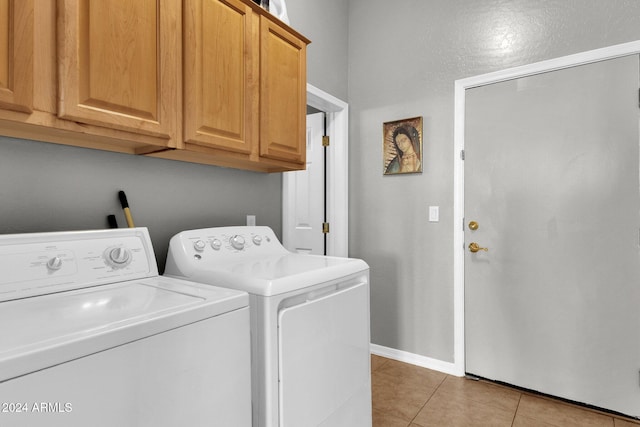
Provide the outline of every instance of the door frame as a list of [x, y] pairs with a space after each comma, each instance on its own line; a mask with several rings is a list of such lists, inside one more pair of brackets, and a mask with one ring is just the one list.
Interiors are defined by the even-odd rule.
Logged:
[[464, 376], [466, 371], [465, 363], [464, 294], [464, 257], [465, 253], [464, 238], [464, 163], [462, 154], [465, 146], [464, 134], [465, 124], [465, 102], [466, 90], [477, 87], [572, 67], [631, 55], [640, 54], [640, 41], [634, 41], [535, 63], [458, 80], [454, 84], [454, 221], [454, 329], [454, 375]]
[[[326, 152], [327, 172], [327, 191], [327, 221], [330, 225], [330, 231], [327, 236], [327, 255], [344, 257], [348, 257], [348, 119], [349, 111], [347, 103], [307, 83], [307, 105], [326, 113], [326, 131], [331, 143]], [[291, 225], [292, 217], [287, 214], [289, 202], [286, 198], [286, 188], [288, 184], [287, 174], [283, 173], [282, 224], [283, 230]]]

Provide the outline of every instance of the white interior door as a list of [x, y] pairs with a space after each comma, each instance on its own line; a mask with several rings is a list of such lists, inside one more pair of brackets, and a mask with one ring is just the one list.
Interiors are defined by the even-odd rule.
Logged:
[[[465, 147], [465, 245], [475, 242], [489, 251], [465, 252], [465, 365], [469, 373], [635, 416], [640, 415], [640, 258], [639, 135], [638, 106], [639, 64], [635, 55], [466, 90]], [[471, 221], [478, 223], [475, 231], [468, 228]]]
[[322, 140], [324, 133], [324, 113], [307, 114], [307, 141], [306, 170], [285, 173], [283, 185], [283, 198], [284, 202], [283, 211], [283, 244], [289, 251], [310, 254], [325, 255], [325, 236], [322, 225], [325, 220], [325, 158]]

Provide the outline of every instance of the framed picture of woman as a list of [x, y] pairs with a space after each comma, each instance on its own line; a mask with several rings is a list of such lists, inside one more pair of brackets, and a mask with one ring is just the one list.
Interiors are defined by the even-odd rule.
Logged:
[[383, 123], [383, 175], [413, 173], [422, 173], [422, 141], [423, 121], [422, 117], [416, 117], [414, 118], [404, 119], [391, 122]]

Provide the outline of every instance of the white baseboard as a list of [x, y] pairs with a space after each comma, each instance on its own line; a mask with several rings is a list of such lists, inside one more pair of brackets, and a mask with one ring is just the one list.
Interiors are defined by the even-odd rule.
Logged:
[[434, 370], [455, 376], [464, 376], [464, 372], [460, 373], [455, 364], [411, 353], [374, 344], [370, 344], [370, 353], [399, 361]]

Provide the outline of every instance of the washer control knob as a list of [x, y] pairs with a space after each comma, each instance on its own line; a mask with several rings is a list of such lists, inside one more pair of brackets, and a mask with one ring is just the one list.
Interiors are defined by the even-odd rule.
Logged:
[[212, 249], [216, 250], [216, 251], [220, 250], [222, 246], [222, 242], [218, 239], [216, 238], [211, 241], [211, 245]]
[[46, 264], [48, 269], [52, 271], [56, 271], [60, 269], [61, 268], [63, 263], [61, 258], [57, 256], [54, 256], [54, 257], [48, 260], [47, 264]]
[[233, 248], [237, 250], [241, 250], [244, 248], [245, 244], [245, 240], [242, 236], [238, 235], [235, 235], [230, 238], [230, 243]]
[[258, 246], [261, 245], [262, 241], [262, 237], [257, 235], [253, 236], [253, 243]]
[[131, 262], [131, 255], [130, 251], [125, 248], [121, 247], [115, 247], [108, 252], [108, 261], [115, 267], [124, 267]]
[[203, 240], [198, 240], [194, 242], [193, 246], [196, 251], [201, 252], [205, 250], [206, 244]]

